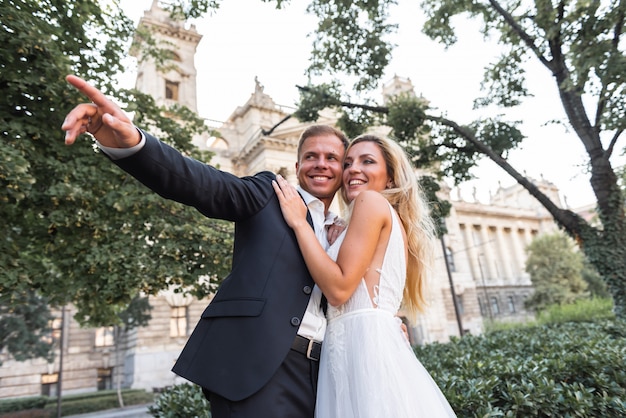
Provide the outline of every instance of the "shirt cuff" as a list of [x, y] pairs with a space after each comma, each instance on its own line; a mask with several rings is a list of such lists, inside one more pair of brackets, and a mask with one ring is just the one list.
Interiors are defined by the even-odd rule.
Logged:
[[141, 136], [140, 142], [136, 145], [132, 147], [128, 148], [118, 148], [108, 147], [101, 144], [96, 140], [96, 145], [108, 156], [113, 160], [117, 160], [132, 156], [133, 155], [138, 152], [144, 147], [146, 142], [146, 138], [144, 134], [141, 130], [137, 129]]

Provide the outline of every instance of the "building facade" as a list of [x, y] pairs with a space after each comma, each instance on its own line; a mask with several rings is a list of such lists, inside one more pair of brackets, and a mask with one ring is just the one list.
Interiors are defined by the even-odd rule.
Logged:
[[[520, 186], [499, 189], [489, 204], [455, 198], [448, 187], [443, 188], [441, 197], [452, 201], [451, 215], [446, 220], [448, 234], [442, 238], [434, 273], [430, 279], [428, 299], [430, 308], [409, 331], [413, 344], [424, 344], [436, 341], [444, 342], [463, 333], [481, 334], [486, 320], [519, 321], [531, 315], [524, 308], [524, 300], [532, 291], [530, 279], [524, 268], [526, 258], [525, 249], [534, 236], [555, 230], [556, 226], [547, 212]], [[209, 300], [198, 300], [169, 292], [163, 292], [158, 296], [150, 298], [152, 318], [148, 326], [120, 334], [113, 328], [85, 329], [72, 320], [72, 306], [56, 314], [53, 337], [63, 352], [63, 366], [61, 371], [59, 348], [52, 364], [40, 359], [17, 362], [5, 353], [0, 353], [0, 398], [56, 394], [60, 377], [64, 394], [115, 388], [118, 383], [123, 387], [152, 390], [183, 382], [170, 370]], [[215, 153], [212, 164], [240, 176], [267, 170], [280, 173], [292, 183], [296, 182], [295, 168], [297, 143], [300, 133], [309, 125], [287, 117], [293, 110], [276, 104], [258, 80], [254, 80], [254, 88], [247, 102], [236, 108], [226, 121], [210, 128], [212, 133], [196, 138], [195, 145]], [[139, 27], [151, 30], [157, 40], [171, 44], [174, 67], [159, 68], [149, 59], [143, 59], [139, 47], [131, 51], [139, 60], [136, 88], [152, 95], [159, 104], [180, 103], [196, 111], [196, 72], [194, 62], [196, 48], [202, 37], [194, 27], [173, 20], [155, 2], [140, 21]], [[382, 90], [385, 97], [415, 90], [410, 80], [396, 77]], [[558, 189], [542, 179], [536, 185], [559, 203]], [[317, 123], [335, 124], [336, 116], [328, 110]]]

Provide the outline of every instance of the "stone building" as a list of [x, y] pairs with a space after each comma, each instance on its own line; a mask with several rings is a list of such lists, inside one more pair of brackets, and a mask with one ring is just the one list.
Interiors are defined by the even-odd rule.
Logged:
[[[453, 203], [451, 215], [446, 221], [449, 232], [442, 239], [428, 296], [430, 308], [409, 331], [414, 344], [423, 344], [436, 341], [444, 342], [461, 333], [481, 334], [486, 320], [520, 320], [528, 317], [522, 301], [533, 291], [529, 277], [524, 271], [525, 249], [534, 236], [557, 228], [549, 215], [521, 186], [499, 189], [488, 204], [454, 198], [445, 186], [441, 195]], [[182, 382], [170, 370], [208, 300], [199, 301], [169, 291], [150, 299], [152, 318], [149, 325], [116, 338], [114, 328], [82, 329], [72, 320], [73, 308], [67, 306], [63, 322], [59, 311], [54, 324], [53, 336], [63, 350], [62, 391], [66, 394], [115, 388], [118, 382], [124, 387], [155, 389]], [[258, 80], [254, 80], [254, 89], [246, 103], [236, 108], [225, 122], [212, 126], [213, 133], [196, 138], [196, 146], [216, 153], [211, 163], [240, 176], [266, 170], [282, 173], [290, 182], [295, 183], [295, 155], [299, 134], [309, 125], [287, 117], [293, 110], [276, 104]], [[153, 61], [140, 59], [136, 87], [152, 95], [159, 104], [180, 103], [196, 111], [196, 73], [194, 62], [196, 48], [202, 37], [195, 28], [172, 20], [155, 2], [139, 22], [140, 27], [152, 29], [157, 40], [171, 42], [175, 67], [158, 70]], [[41, 359], [19, 362], [0, 352], [0, 398], [31, 396], [41, 394], [56, 395], [60, 372], [60, 349], [51, 364]], [[411, 80], [396, 77], [384, 87], [383, 96], [414, 91]], [[559, 203], [558, 189], [542, 179], [536, 185]], [[334, 124], [336, 116], [330, 111], [323, 114], [319, 123]], [[131, 52], [136, 55], [141, 54], [135, 47]]]

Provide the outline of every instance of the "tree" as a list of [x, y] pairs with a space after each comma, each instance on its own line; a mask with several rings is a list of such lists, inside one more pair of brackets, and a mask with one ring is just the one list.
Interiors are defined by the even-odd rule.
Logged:
[[6, 347], [16, 360], [21, 361], [36, 357], [43, 357], [51, 360], [51, 350], [53, 342], [48, 333], [49, 323], [52, 319], [45, 300], [37, 296], [33, 291], [28, 290], [21, 292], [7, 292], [0, 295], [0, 349]]
[[149, 303], [149, 298], [138, 296], [133, 298], [125, 310], [119, 314], [121, 324], [114, 325], [114, 341], [116, 362], [119, 366], [115, 368], [116, 372], [116, 386], [118, 402], [119, 406], [123, 408], [124, 404], [122, 395], [121, 376], [122, 366], [123, 359], [120, 358], [122, 351], [121, 349], [122, 343], [128, 341], [128, 335], [131, 330], [139, 327], [148, 325], [151, 318], [150, 312], [152, 308]]
[[[65, 82], [64, 77], [72, 72], [86, 78], [117, 99], [134, 115], [137, 124], [161, 132], [161, 139], [206, 162], [210, 156], [195, 151], [191, 143], [192, 135], [206, 128], [194, 113], [183, 107], [159, 108], [151, 98], [134, 91], [117, 90], [114, 82], [116, 74], [122, 71], [121, 58], [127, 53], [133, 31], [132, 23], [121, 11], [117, 1], [102, 3], [95, 1], [71, 2], [56, 0], [8, 0], [0, 3], [0, 39], [3, 58], [0, 63], [0, 152], [3, 157], [0, 168], [0, 296], [3, 300], [0, 321], [19, 313], [21, 295], [30, 295], [55, 307], [71, 303], [77, 307], [76, 319], [83, 325], [106, 326], [121, 324], [119, 315], [138, 294], [153, 295], [166, 288], [189, 292], [198, 297], [207, 295], [229, 270], [232, 241], [232, 225], [223, 222], [208, 220], [192, 209], [160, 198], [117, 168], [98, 152], [89, 137], [70, 148], [63, 146], [62, 120], [69, 110], [85, 100]], [[26, 321], [11, 330], [36, 337], [41, 330], [42, 322]], [[0, 349], [7, 347], [14, 355], [19, 354], [4, 333], [0, 335]], [[39, 356], [42, 352], [34, 348], [28, 355]]]
[[587, 288], [591, 297], [594, 298], [610, 299], [611, 297], [610, 293], [608, 292], [606, 283], [594, 268], [585, 257], [583, 268], [582, 272], [581, 272], [583, 280], [587, 283]]
[[[337, 82], [303, 87], [297, 116], [304, 120], [316, 120], [320, 108], [331, 107], [341, 111], [340, 125], [351, 134], [361, 131], [366, 123], [391, 126], [393, 135], [413, 154], [416, 165], [430, 164], [439, 174], [453, 179], [457, 184], [472, 177], [469, 171], [481, 158], [489, 158], [520, 184], [546, 208], [559, 226], [573, 238], [605, 281], [613, 298], [617, 315], [626, 317], [626, 222], [624, 200], [612, 162], [620, 138], [626, 126], [626, 59], [623, 43], [626, 9], [625, 1], [599, 2], [560, 1], [515, 2], [509, 1], [423, 0], [422, 5], [428, 19], [422, 31], [447, 46], [456, 41], [452, 18], [462, 15], [481, 20], [483, 35], [494, 36], [508, 51], [486, 67], [483, 87], [486, 96], [475, 100], [475, 106], [511, 112], [531, 93], [525, 85], [524, 63], [531, 59], [537, 60], [553, 78], [566, 118], [562, 123], [571, 131], [571, 141], [579, 141], [587, 152], [591, 186], [597, 200], [599, 225], [592, 225], [570, 210], [558, 206], [507, 160], [507, 153], [521, 144], [524, 138], [518, 123], [505, 120], [503, 116], [485, 117], [464, 126], [429, 108], [427, 101], [408, 95], [399, 96], [385, 106], [378, 106], [367, 99], [367, 92], [376, 87], [391, 56], [393, 46], [385, 37], [397, 28], [387, 23], [389, 8], [397, 2], [393, 0], [346, 2], [338, 0], [313, 0], [308, 9], [319, 18], [309, 74], [313, 75], [347, 75], [355, 80], [352, 92], [344, 92]], [[425, 127], [430, 128], [430, 135], [423, 135]], [[354, 102], [355, 95], [362, 98], [361, 103]]]
[[526, 248], [528, 255], [526, 262], [526, 271], [530, 276], [535, 291], [525, 302], [526, 307], [538, 311], [555, 304], [568, 304], [587, 296], [587, 284], [583, 278], [584, 256], [575, 250], [575, 242], [561, 232], [536, 237]]

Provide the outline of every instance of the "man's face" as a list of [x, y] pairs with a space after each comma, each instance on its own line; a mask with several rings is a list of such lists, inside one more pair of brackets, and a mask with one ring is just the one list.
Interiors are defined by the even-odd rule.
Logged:
[[296, 170], [299, 183], [303, 189], [322, 201], [327, 210], [337, 190], [340, 188], [342, 179], [342, 162], [345, 150], [342, 141], [334, 135], [327, 135], [313, 136], [306, 139], [302, 145], [299, 160], [296, 164]]

